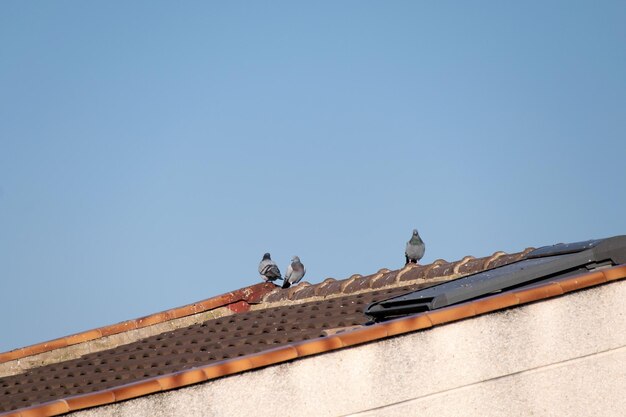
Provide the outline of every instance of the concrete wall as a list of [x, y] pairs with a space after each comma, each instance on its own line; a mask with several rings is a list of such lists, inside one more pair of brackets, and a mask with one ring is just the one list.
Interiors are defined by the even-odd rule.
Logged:
[[424, 331], [225, 378], [174, 391], [152, 395], [120, 403], [74, 413], [75, 417], [128, 416], [316, 416], [333, 415], [394, 416], [418, 415], [423, 416], [623, 416], [626, 405], [626, 282], [621, 281], [561, 297]]

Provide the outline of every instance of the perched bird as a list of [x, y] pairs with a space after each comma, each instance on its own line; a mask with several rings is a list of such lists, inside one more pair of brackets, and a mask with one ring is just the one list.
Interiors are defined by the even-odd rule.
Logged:
[[269, 281], [273, 282], [278, 279], [282, 279], [281, 274], [277, 265], [271, 259], [270, 253], [265, 253], [259, 265], [258, 270], [261, 276], [266, 282]]
[[425, 245], [418, 233], [417, 229], [414, 229], [411, 239], [407, 242], [405, 252], [406, 264], [413, 263], [417, 263], [423, 256], [425, 252]]
[[305, 268], [297, 255], [292, 258], [291, 264], [288, 266], [286, 274], [284, 278], [284, 282], [282, 288], [289, 288], [293, 284], [297, 284], [302, 278], [305, 274]]

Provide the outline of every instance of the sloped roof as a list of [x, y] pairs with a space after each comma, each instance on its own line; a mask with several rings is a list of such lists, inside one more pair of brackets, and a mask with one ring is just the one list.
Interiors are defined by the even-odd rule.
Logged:
[[[368, 321], [362, 311], [369, 303], [461, 276], [522, 260], [530, 250], [509, 255], [500, 252], [489, 257], [476, 259], [469, 257], [454, 263], [438, 261], [426, 266], [411, 266], [395, 271], [382, 270], [368, 277], [352, 277], [346, 280], [328, 280], [316, 285], [302, 285], [289, 290], [281, 290], [264, 287], [264, 294], [252, 299], [258, 303], [245, 311], [212, 319], [142, 338], [130, 343], [84, 355], [78, 358], [39, 367], [0, 379], [0, 389], [3, 394], [0, 411], [22, 410], [8, 415], [55, 415], [74, 410], [131, 398], [326, 351], [421, 329], [507, 307], [544, 298], [626, 277], [626, 267], [619, 267], [559, 280], [534, 288], [505, 293], [433, 312], [352, 330]], [[231, 296], [229, 305], [242, 302]], [[2, 358], [10, 360], [6, 353]]]

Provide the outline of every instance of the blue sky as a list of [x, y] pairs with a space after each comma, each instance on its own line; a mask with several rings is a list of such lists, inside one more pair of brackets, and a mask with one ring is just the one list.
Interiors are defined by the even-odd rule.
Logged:
[[428, 246], [422, 263], [521, 250], [526, 247], [626, 234], [626, 2], [507, 2], [154, 2], [4, 1], [0, 3], [0, 317], [0, 352], [171, 308], [259, 282], [256, 269], [263, 253], [269, 251], [284, 272], [291, 256], [298, 254], [307, 268], [306, 280], [313, 282], [402, 267], [404, 245], [416, 227]]

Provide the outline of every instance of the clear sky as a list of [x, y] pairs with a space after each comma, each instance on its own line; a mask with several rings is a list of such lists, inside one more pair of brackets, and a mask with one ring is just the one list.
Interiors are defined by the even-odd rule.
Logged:
[[493, 1], [162, 2], [150, 1], [0, 1], [0, 352], [171, 308], [260, 282], [256, 266], [268, 250], [284, 272], [292, 255], [299, 255], [307, 268], [307, 282], [404, 266], [404, 244], [417, 227], [427, 246], [423, 264], [441, 258], [454, 262], [466, 255], [487, 256], [500, 249], [511, 253], [528, 247], [626, 234], [626, 1]]

